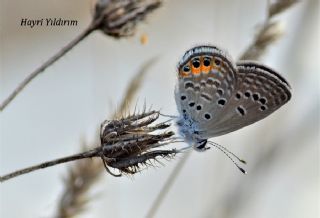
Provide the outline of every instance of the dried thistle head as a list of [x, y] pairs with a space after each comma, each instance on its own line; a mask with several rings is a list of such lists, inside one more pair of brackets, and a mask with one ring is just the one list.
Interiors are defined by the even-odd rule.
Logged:
[[118, 176], [110, 172], [109, 167], [116, 168], [122, 173], [129, 174], [133, 174], [140, 171], [141, 167], [150, 165], [159, 158], [171, 159], [178, 151], [174, 149], [168, 150], [161, 150], [156, 148], [158, 148], [175, 142], [173, 131], [165, 131], [171, 125], [166, 122], [155, 124], [154, 123], [159, 117], [159, 111], [152, 111], [139, 113], [122, 118], [103, 122], [101, 126], [100, 138], [101, 140], [101, 157], [105, 166], [107, 171], [113, 175]]
[[[103, 166], [98, 158], [84, 159], [77, 162], [69, 171], [68, 175], [65, 179], [65, 190], [60, 199], [56, 217], [74, 217], [86, 209], [87, 203], [90, 199], [87, 195], [88, 190], [99, 177], [104, 164], [105, 169], [112, 175], [119, 176], [122, 174], [133, 174], [148, 166], [154, 166], [154, 162], [160, 158], [167, 159], [171, 159], [178, 152], [175, 149], [167, 150], [159, 148], [163, 146], [177, 141], [173, 138], [174, 133], [167, 130], [171, 125], [167, 122], [162, 122], [154, 124], [159, 117], [159, 111], [144, 111], [144, 112], [111, 120], [104, 121], [101, 125], [100, 136], [101, 146], [94, 149], [97, 153], [91, 157], [102, 157]], [[115, 174], [110, 171], [109, 168], [119, 169], [120, 174]]]
[[141, 21], [145, 19], [146, 15], [160, 7], [162, 0], [101, 0], [96, 3], [95, 9], [94, 20], [99, 24], [97, 28], [101, 30], [106, 34], [112, 36], [116, 38], [131, 36], [134, 34], [137, 24]]

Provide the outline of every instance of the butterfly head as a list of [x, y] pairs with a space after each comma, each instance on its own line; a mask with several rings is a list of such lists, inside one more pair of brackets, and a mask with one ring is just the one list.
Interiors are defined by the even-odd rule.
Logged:
[[189, 119], [187, 118], [189, 117], [184, 116], [176, 122], [180, 134], [189, 145], [193, 147], [196, 151], [205, 151], [210, 148], [206, 147], [207, 143], [207, 139], [204, 139], [200, 137], [198, 128], [196, 124], [196, 123]]

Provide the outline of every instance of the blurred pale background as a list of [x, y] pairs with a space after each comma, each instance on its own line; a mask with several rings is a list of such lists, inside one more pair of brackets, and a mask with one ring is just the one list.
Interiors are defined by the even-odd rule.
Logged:
[[[225, 48], [236, 59], [251, 41], [257, 29], [266, 16], [266, 1], [249, 0], [213, 1], [172, 0], [166, 1], [163, 7], [152, 14], [146, 22], [138, 28], [137, 36], [127, 39], [115, 40], [98, 32], [92, 34], [30, 84], [0, 115], [0, 175], [16, 169], [78, 152], [82, 139], [90, 143], [94, 141], [96, 127], [111, 114], [119, 104], [127, 84], [142, 64], [154, 57], [160, 57], [151, 69], [139, 93], [138, 106], [142, 107], [144, 101], [167, 114], [177, 114], [173, 96], [176, 64], [184, 51], [197, 44], [210, 43]], [[319, 2], [315, 0], [301, 2], [277, 18], [284, 22], [285, 36], [271, 46], [261, 61], [282, 73], [293, 86], [293, 98], [289, 103], [265, 120], [237, 132], [213, 139], [247, 160], [248, 175], [242, 175], [222, 153], [213, 149], [203, 154], [194, 151], [155, 217], [191, 217], [282, 218], [319, 217], [319, 72]], [[92, 2], [73, 0], [66, 1], [32, 0], [0, 0], [0, 96], [1, 102], [26, 75], [81, 32], [90, 22]], [[79, 217], [144, 217], [166, 179], [178, 161], [179, 157], [169, 162], [163, 161], [165, 167], [151, 168], [131, 178], [125, 177], [117, 178], [104, 174], [99, 182], [90, 192], [91, 201], [87, 210]], [[51, 217], [55, 212], [58, 200], [63, 188], [63, 177], [67, 174], [68, 165], [62, 165], [37, 172], [0, 184], [0, 217]], [[78, 27], [20, 27], [21, 18], [35, 19], [52, 17], [78, 20]], [[139, 37], [146, 32], [150, 41], [147, 45], [140, 45]]]

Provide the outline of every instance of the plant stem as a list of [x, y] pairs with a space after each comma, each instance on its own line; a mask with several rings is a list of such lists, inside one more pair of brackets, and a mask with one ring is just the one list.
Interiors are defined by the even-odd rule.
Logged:
[[100, 156], [101, 148], [100, 147], [84, 152], [69, 156], [61, 158], [56, 159], [51, 161], [44, 162], [33, 166], [18, 170], [3, 176], [0, 176], [0, 182], [4, 182], [5, 181], [21, 175], [26, 174], [30, 172], [49, 167], [59, 164], [81, 159], [88, 158], [96, 157]]
[[14, 90], [0, 105], [0, 111], [3, 111], [8, 104], [27, 86], [30, 82], [47, 68], [57, 61], [60, 58], [73, 48], [76, 45], [91, 33], [95, 30], [96, 30], [99, 24], [98, 22], [94, 21], [84, 30], [84, 31], [69, 43], [53, 56], [50, 58], [26, 77]]

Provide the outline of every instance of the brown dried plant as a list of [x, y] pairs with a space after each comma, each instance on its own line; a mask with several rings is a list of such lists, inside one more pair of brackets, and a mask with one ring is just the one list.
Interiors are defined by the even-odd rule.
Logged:
[[[88, 147], [83, 152], [65, 157], [46, 162], [19, 170], [0, 177], [0, 183], [18, 176], [37, 170], [72, 161], [79, 160], [69, 170], [64, 183], [65, 187], [64, 191], [59, 202], [59, 207], [57, 213], [57, 217], [72, 217], [83, 211], [89, 198], [87, 196], [87, 192], [105, 170], [113, 176], [120, 176], [123, 174], [134, 174], [149, 166], [153, 166], [156, 161], [160, 158], [165, 159], [170, 159], [179, 152], [174, 149], [166, 150], [161, 148], [166, 145], [176, 142], [173, 132], [167, 130], [170, 126], [170, 121], [162, 122], [155, 124], [160, 115], [159, 111], [142, 109], [144, 111], [126, 115], [126, 110], [131, 104], [149, 68], [154, 62], [155, 58], [144, 65], [130, 83], [120, 108], [114, 115], [112, 120], [107, 120], [102, 123], [100, 129], [100, 142]], [[115, 174], [112, 169], [118, 170], [119, 174]]]
[[[170, 150], [157, 150], [158, 148], [175, 142], [173, 131], [164, 131], [171, 126], [169, 122], [153, 123], [159, 118], [160, 112], [158, 111], [151, 110], [127, 116], [117, 119], [104, 121], [101, 126], [100, 140], [101, 140], [100, 146], [91, 149], [77, 154], [49, 161], [30, 167], [19, 170], [0, 177], [0, 183], [8, 180], [37, 170], [72, 161], [96, 157], [100, 157], [107, 172], [114, 176], [120, 176], [123, 174], [136, 174], [143, 166], [152, 165], [152, 160], [157, 160], [158, 157], [166, 158], [170, 158], [179, 152], [174, 149]], [[112, 173], [109, 168], [118, 169], [120, 173], [116, 174]], [[71, 171], [72, 178], [76, 176], [75, 171]]]
[[269, 2], [266, 21], [263, 23], [252, 42], [239, 58], [239, 60], [259, 60], [266, 51], [268, 46], [277, 41], [283, 35], [283, 31], [281, 21], [277, 20], [278, 21], [273, 21], [274, 17], [281, 13], [285, 11], [299, 1], [297, 0], [276, 0], [272, 4], [270, 0]]
[[298, 2], [298, 0], [277, 0], [273, 3], [269, 3], [268, 16], [271, 17], [275, 16], [281, 13], [290, 8], [290, 7]]
[[96, 3], [92, 21], [88, 27], [73, 40], [31, 73], [26, 77], [0, 105], [0, 111], [3, 111], [10, 102], [35, 78], [69, 51], [82, 40], [96, 30], [101, 30], [107, 35], [116, 38], [121, 38], [131, 36], [135, 33], [137, 24], [145, 19], [148, 14], [161, 6], [162, 0], [100, 0]]

